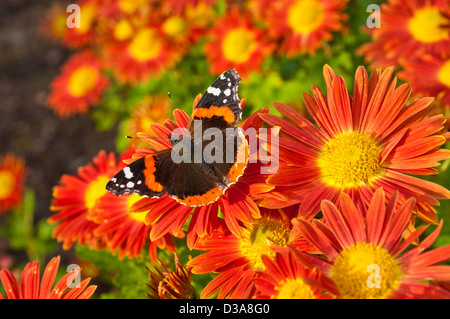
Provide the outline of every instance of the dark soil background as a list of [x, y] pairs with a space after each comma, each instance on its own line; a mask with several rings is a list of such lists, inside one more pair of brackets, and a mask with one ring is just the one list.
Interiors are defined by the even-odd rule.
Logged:
[[[104, 132], [95, 131], [94, 123], [86, 116], [77, 116], [66, 119], [61, 119], [45, 106], [50, 82], [59, 72], [60, 67], [71, 53], [60, 46], [49, 42], [39, 30], [39, 25], [47, 10], [55, 0], [0, 0], [0, 155], [10, 152], [24, 157], [28, 171], [26, 186], [34, 190], [36, 195], [36, 204], [35, 221], [52, 215], [49, 209], [52, 196], [52, 187], [56, 185], [63, 174], [76, 174], [78, 167], [87, 164], [102, 149], [109, 151], [114, 151], [116, 131]], [[18, 258], [23, 257], [23, 253], [10, 251], [4, 239], [0, 239], [0, 257], [6, 253]]]

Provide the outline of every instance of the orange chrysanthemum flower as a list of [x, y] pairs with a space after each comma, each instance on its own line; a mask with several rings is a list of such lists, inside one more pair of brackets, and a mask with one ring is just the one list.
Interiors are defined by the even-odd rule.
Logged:
[[[130, 119], [126, 121], [122, 130], [128, 135], [135, 137], [139, 131], [148, 134], [152, 134], [151, 128], [151, 124], [156, 123], [163, 123], [170, 115], [170, 102], [168, 96], [156, 96], [150, 95], [145, 97], [131, 110]], [[132, 144], [140, 145], [145, 144], [139, 139], [131, 139]]]
[[26, 170], [23, 158], [10, 154], [0, 157], [0, 214], [7, 212], [8, 210], [21, 204], [25, 185], [25, 178]]
[[103, 62], [90, 51], [83, 51], [72, 56], [65, 64], [62, 68], [61, 74], [54, 79], [50, 86], [51, 90], [48, 99], [48, 104], [59, 116], [64, 117], [70, 116], [77, 113], [86, 113], [90, 106], [95, 106], [100, 100], [102, 94], [109, 84], [108, 78], [102, 74]]
[[317, 268], [311, 267], [305, 259], [300, 257], [302, 253], [292, 248], [290, 249], [278, 249], [274, 258], [270, 258], [265, 255], [261, 256], [265, 267], [265, 271], [259, 271], [254, 281], [256, 290], [255, 298], [266, 299], [329, 299], [333, 296], [330, 292], [335, 293], [335, 288], [328, 278], [324, 277]]
[[[19, 283], [12, 273], [7, 269], [0, 270], [0, 278], [5, 290], [6, 299], [90, 299], [97, 287], [93, 285], [89, 286], [90, 278], [85, 279], [74, 287], [69, 288], [69, 286], [79, 274], [80, 268], [75, 268], [62, 277], [52, 288], [58, 269], [60, 261], [60, 256], [53, 258], [47, 265], [43, 274], [41, 282], [40, 281], [40, 266], [38, 261], [31, 262], [26, 265], [22, 273]], [[0, 293], [0, 299], [5, 298]]]
[[262, 62], [273, 50], [273, 45], [269, 43], [265, 36], [264, 30], [253, 25], [249, 13], [243, 14], [233, 7], [227, 13], [222, 19], [218, 20], [210, 31], [210, 39], [205, 45], [204, 52], [210, 64], [211, 73], [221, 73], [224, 69], [235, 68], [243, 77], [248, 76], [250, 71], [258, 71]]
[[125, 166], [121, 160], [131, 157], [132, 151], [128, 150], [122, 154], [118, 162], [113, 152], [107, 155], [105, 151], [100, 151], [91, 163], [79, 168], [77, 176], [69, 175], [63, 175], [60, 180], [59, 184], [53, 188], [53, 197], [50, 210], [58, 213], [48, 218], [48, 222], [52, 224], [58, 223], [53, 232], [53, 237], [63, 244], [63, 249], [68, 249], [77, 241], [81, 244], [87, 244], [92, 248], [99, 248], [104, 246], [104, 239], [94, 234], [94, 230], [97, 228], [98, 224], [93, 221], [91, 215], [92, 210], [98, 199], [107, 193], [105, 188], [108, 181], [119, 170]]
[[[119, 41], [110, 43], [105, 43], [103, 51], [105, 60], [107, 64], [113, 71], [119, 81], [133, 83], [147, 81], [150, 76], [159, 74], [166, 69], [171, 67], [181, 55], [171, 47], [160, 27], [156, 26], [143, 25], [139, 27], [134, 32], [127, 31], [129, 26], [119, 24], [122, 34], [116, 34], [116, 36], [122, 37], [123, 41]], [[125, 24], [130, 22], [121, 22]]]
[[196, 7], [203, 4], [209, 7], [213, 6], [217, 1], [218, 0], [166, 0], [168, 1], [164, 1], [164, 5], [167, 9], [169, 12], [173, 12], [178, 13], [185, 11], [189, 6], [192, 7]]
[[47, 10], [43, 19], [40, 23], [40, 30], [45, 38], [51, 41], [60, 41], [65, 35], [68, 29], [67, 26], [67, 17], [68, 15], [66, 11], [67, 6], [60, 3], [53, 3], [49, 9]]
[[154, 241], [150, 241], [149, 237], [151, 226], [145, 224], [145, 217], [148, 212], [134, 213], [130, 213], [130, 207], [136, 202], [143, 198], [137, 195], [123, 195], [119, 197], [107, 192], [105, 195], [99, 198], [89, 214], [89, 219], [98, 225], [93, 231], [95, 236], [104, 239], [107, 249], [115, 253], [118, 249], [118, 258], [123, 259], [126, 255], [130, 258], [138, 257], [142, 252], [146, 244], [147, 245], [149, 258], [155, 263], [157, 256], [157, 248], [163, 249], [167, 249], [172, 252], [176, 252], [176, 247], [170, 234], [168, 234]]
[[402, 64], [404, 70], [398, 73], [399, 78], [403, 79], [411, 83], [411, 87], [414, 94], [420, 97], [427, 96], [433, 96], [437, 98], [437, 100], [442, 108], [450, 108], [450, 54], [446, 54], [446, 58], [436, 56], [429, 54], [424, 54], [414, 58], [404, 60]]
[[[313, 217], [320, 209], [320, 202], [325, 199], [337, 203], [342, 192], [349, 194], [356, 203], [369, 204], [375, 190], [379, 187], [383, 187], [389, 197], [398, 189], [400, 202], [410, 197], [417, 197], [417, 215], [426, 222], [437, 223], [436, 211], [433, 206], [439, 204], [438, 199], [450, 199], [450, 191], [444, 187], [410, 175], [428, 175], [437, 173], [436, 166], [440, 165], [439, 161], [450, 157], [450, 151], [440, 148], [446, 141], [446, 135], [442, 131], [445, 118], [441, 115], [427, 116], [432, 107], [432, 98], [419, 99], [408, 106], [404, 106], [410, 95], [410, 87], [406, 83], [396, 88], [396, 78], [391, 82], [393, 68], [389, 68], [382, 72], [377, 69], [369, 77], [364, 67], [359, 67], [356, 72], [352, 98], [348, 94], [346, 84], [342, 76], [337, 76], [329, 66], [325, 64], [324, 75], [327, 87], [326, 98], [317, 86], [312, 86], [313, 96], [305, 93], [304, 98], [305, 105], [316, 121], [317, 127], [288, 106], [280, 103], [274, 103], [276, 109], [292, 122], [283, 120], [273, 115], [260, 114], [271, 125], [281, 126], [280, 141], [280, 170], [269, 178], [268, 183], [286, 189], [284, 201], [280, 200], [278, 205], [284, 206], [300, 198], [302, 202], [299, 213], [306, 217]], [[261, 206], [277, 207], [276, 201], [272, 200], [269, 206], [262, 200]]]
[[395, 193], [387, 203], [383, 189], [379, 188], [375, 192], [371, 202], [368, 208], [356, 206], [347, 194], [342, 193], [339, 208], [332, 202], [326, 200], [321, 203], [324, 219], [323, 223], [317, 220], [310, 222], [303, 219], [296, 219], [294, 228], [299, 232], [327, 257], [327, 261], [310, 261], [335, 282], [340, 298], [450, 298], [450, 292], [438, 286], [425, 282], [427, 280], [450, 280], [450, 266], [437, 264], [450, 261], [450, 244], [424, 252], [437, 238], [442, 227], [442, 221], [436, 229], [417, 246], [409, 247], [426, 230], [428, 226], [421, 228], [402, 241], [402, 236], [413, 214], [415, 199], [410, 198], [400, 204]]
[[294, 206], [290, 208], [275, 210], [262, 209], [260, 218], [252, 220], [241, 225], [240, 235], [233, 234], [226, 229], [220, 228], [210, 237], [206, 236], [200, 239], [193, 249], [207, 252], [190, 260], [186, 266], [191, 267], [194, 274], [219, 273], [202, 291], [200, 298], [207, 298], [219, 291], [218, 298], [251, 298], [255, 293], [253, 281], [258, 271], [265, 270], [266, 266], [262, 259], [264, 255], [271, 257], [275, 256], [274, 247], [285, 247], [289, 244], [299, 247], [301, 251], [317, 252], [302, 241], [298, 241], [296, 237], [291, 236], [291, 219], [296, 217], [297, 210]]
[[332, 37], [332, 32], [340, 31], [344, 29], [343, 23], [346, 21], [347, 17], [343, 12], [347, 1], [343, 0], [284, 0], [282, 1], [273, 1], [267, 12], [267, 23], [270, 33], [277, 39], [281, 39], [281, 43], [280, 52], [290, 57], [298, 53], [307, 53], [312, 54], [325, 42], [329, 41]]
[[150, 293], [145, 292], [147, 296], [152, 299], [195, 299], [196, 294], [195, 289], [192, 285], [192, 276], [191, 269], [187, 269], [186, 267], [181, 265], [177, 255], [175, 254], [175, 271], [170, 271], [159, 257], [158, 261], [162, 269], [162, 271], [154, 266], [152, 272], [147, 266], [146, 269], [150, 278], [150, 283], [145, 285], [150, 289]]
[[[261, 174], [261, 161], [248, 162], [242, 175], [236, 183], [230, 186], [218, 200], [205, 206], [191, 207], [181, 203], [166, 194], [159, 198], [145, 198], [134, 204], [131, 210], [135, 212], [149, 211], [145, 219], [147, 224], [153, 224], [150, 236], [151, 240], [155, 240], [169, 232], [176, 235], [180, 232], [187, 220], [191, 216], [187, 233], [187, 246], [192, 248], [198, 238], [207, 235], [211, 235], [218, 226], [219, 220], [218, 214], [220, 210], [224, 217], [227, 227], [233, 232], [240, 232], [238, 221], [247, 222], [260, 216], [258, 206], [250, 199], [250, 195], [264, 193], [273, 188], [266, 184], [267, 174]], [[166, 136], [174, 130], [180, 130], [187, 127], [189, 118], [183, 110], [174, 110], [175, 121], [167, 121], [164, 125], [154, 124], [150, 127], [154, 133], [152, 136], [143, 133], [138, 135], [153, 148], [138, 148], [133, 158], [140, 158], [149, 154], [173, 147]], [[240, 126], [244, 132], [250, 127], [259, 129], [263, 123], [257, 114], [268, 112], [268, 109], [262, 109], [251, 116]], [[194, 103], [194, 107], [202, 96], [198, 95]], [[241, 102], [241, 107], [245, 106], [245, 98]]]
[[370, 29], [373, 41], [365, 44], [357, 51], [361, 54], [364, 55], [367, 61], [376, 67], [386, 67], [393, 65], [402, 64], [403, 59], [416, 55], [420, 55], [426, 52], [439, 55], [450, 52], [450, 7], [447, 0], [419, 0], [407, 1], [389, 0], [387, 3], [381, 4], [381, 10], [380, 19], [381, 27]]

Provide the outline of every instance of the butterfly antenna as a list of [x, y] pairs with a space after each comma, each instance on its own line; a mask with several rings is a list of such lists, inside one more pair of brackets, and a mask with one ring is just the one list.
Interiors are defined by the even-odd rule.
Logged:
[[169, 105], [170, 109], [171, 119], [172, 123], [171, 121], [172, 128], [171, 126], [171, 132], [175, 131], [174, 130], [174, 127], [173, 122], [174, 124], [173, 110], [171, 98], [171, 95], [169, 91], [168, 93]]

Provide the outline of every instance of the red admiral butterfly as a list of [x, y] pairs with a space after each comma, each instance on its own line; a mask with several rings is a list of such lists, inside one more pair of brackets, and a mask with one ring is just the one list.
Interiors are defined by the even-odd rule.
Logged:
[[[236, 128], [241, 118], [242, 111], [238, 94], [238, 86], [240, 82], [240, 77], [235, 69], [229, 69], [219, 76], [206, 91], [195, 107], [187, 127], [187, 131], [183, 138], [174, 141], [174, 137], [178, 136], [171, 135], [172, 148], [153, 153], [137, 160], [127, 166], [113, 177], [105, 187], [108, 191], [118, 196], [124, 194], [136, 194], [147, 197], [161, 197], [166, 193], [182, 204], [194, 207], [206, 205], [216, 201], [225, 191], [229, 186], [236, 182], [243, 173], [247, 165], [249, 148], [244, 135], [240, 129]], [[219, 136], [221, 148], [215, 149], [213, 157], [217, 160], [209, 161], [204, 158], [200, 160], [195, 158], [195, 149], [205, 150], [208, 146], [206, 135], [212, 129], [222, 134], [213, 134], [215, 138]], [[193, 151], [186, 161], [174, 161], [174, 155], [186, 155], [178, 143], [182, 143]], [[201, 138], [197, 137], [196, 130], [201, 130]], [[230, 136], [231, 131], [235, 132]]]

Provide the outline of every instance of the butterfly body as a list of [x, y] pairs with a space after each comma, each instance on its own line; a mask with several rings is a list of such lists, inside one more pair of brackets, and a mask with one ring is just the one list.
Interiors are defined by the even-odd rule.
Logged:
[[[208, 88], [195, 107], [184, 134], [170, 134], [172, 147], [150, 154], [133, 162], [119, 172], [107, 183], [106, 190], [118, 196], [125, 194], [135, 194], [148, 197], [161, 197], [167, 194], [182, 204], [194, 207], [206, 205], [216, 201], [243, 173], [247, 164], [248, 154], [248, 145], [242, 132], [236, 127], [241, 118], [242, 111], [238, 94], [239, 76], [234, 68], [226, 71]], [[212, 155], [205, 157], [204, 152]]]

